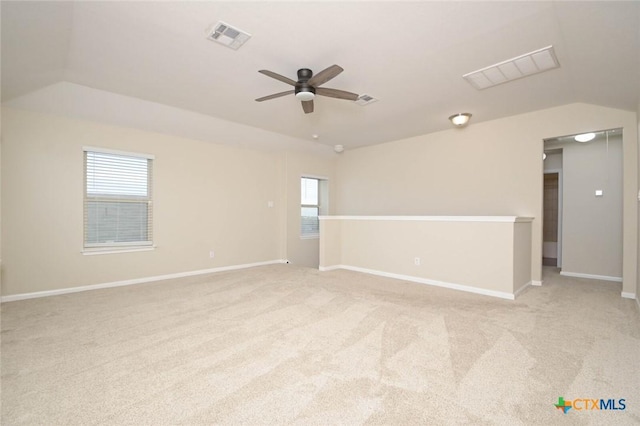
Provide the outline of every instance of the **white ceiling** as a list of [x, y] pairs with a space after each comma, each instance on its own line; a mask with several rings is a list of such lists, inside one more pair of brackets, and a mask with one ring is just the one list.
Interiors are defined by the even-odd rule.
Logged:
[[[471, 111], [473, 123], [574, 102], [583, 102], [635, 111], [640, 97], [640, 2], [301, 2], [116, 2], [2, 2], [2, 101], [9, 101], [55, 83], [69, 82], [178, 108], [309, 141], [318, 133], [318, 142], [327, 145], [342, 144], [347, 149], [448, 129], [448, 115]], [[317, 72], [335, 63], [346, 70], [324, 86], [379, 97], [379, 102], [363, 107], [349, 101], [316, 97], [314, 114], [305, 114], [293, 95], [258, 103], [254, 98], [291, 89], [286, 84], [257, 73], [264, 68], [294, 79], [298, 68], [307, 67]], [[561, 68], [477, 92], [461, 77], [465, 73], [553, 44]], [[205, 39], [205, 30], [220, 19], [253, 35], [238, 52]]]

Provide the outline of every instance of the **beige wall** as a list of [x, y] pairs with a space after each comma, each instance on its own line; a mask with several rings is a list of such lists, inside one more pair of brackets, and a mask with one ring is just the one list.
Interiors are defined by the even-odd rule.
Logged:
[[[2, 160], [1, 156], [2, 150], [2, 139], [1, 118], [0, 120], [0, 297], [2, 294], [2, 254], [2, 197], [2, 177], [1, 168]], [[0, 115], [1, 117], [1, 110]]]
[[[638, 306], [640, 307], [640, 272], [639, 270], [636, 282], [636, 289], [635, 293], [636, 297], [636, 301], [638, 302]], [[637, 107], [636, 116], [638, 128], [638, 146], [640, 146], [640, 99]], [[640, 168], [640, 149], [638, 149], [637, 158], [638, 167]], [[638, 231], [640, 234], [640, 213], [638, 216]], [[640, 264], [640, 248], [638, 251], [637, 264]], [[640, 172], [638, 175], [638, 188], [640, 188]], [[640, 191], [638, 191], [638, 200], [640, 203]], [[638, 242], [640, 244], [640, 237]]]
[[512, 296], [531, 282], [530, 259], [531, 235], [531, 221], [514, 223], [515, 218], [467, 218], [463, 220], [429, 217], [383, 217], [335, 216], [322, 219], [321, 239], [322, 243], [321, 268], [328, 269], [339, 267], [367, 271], [373, 273], [410, 278], [451, 287], [464, 286], [467, 290], [504, 297]]
[[[622, 278], [622, 134], [610, 134], [608, 144], [604, 136], [587, 143], [578, 143], [573, 141], [558, 143], [546, 143], [547, 148], [562, 148], [563, 165], [562, 252], [562, 273], [573, 273], [615, 278]], [[595, 197], [595, 190], [603, 190], [603, 197]]]
[[[625, 293], [636, 293], [638, 249], [638, 121], [635, 113], [590, 105], [574, 104], [502, 119], [342, 153], [336, 160], [295, 153], [267, 153], [84, 121], [9, 109], [3, 109], [2, 197], [3, 295], [130, 279], [286, 258], [301, 265], [317, 265], [319, 241], [299, 239], [299, 177], [305, 174], [330, 178], [330, 214], [469, 215], [514, 215], [535, 217], [531, 250], [533, 280], [540, 280], [542, 189], [542, 139], [597, 129], [623, 128], [623, 273]], [[81, 256], [82, 230], [82, 148], [87, 145], [156, 154], [156, 241], [159, 248], [152, 252], [95, 256]], [[215, 249], [216, 259], [209, 259], [208, 252]], [[267, 201], [274, 201], [275, 207], [267, 208]]]
[[[8, 295], [103, 283], [280, 259], [284, 258], [280, 218], [283, 214], [280, 167], [281, 163], [277, 154], [220, 145], [74, 119], [3, 108], [2, 215], [5, 225], [2, 230], [3, 260], [2, 295]], [[83, 145], [154, 154], [154, 238], [157, 249], [153, 251], [86, 256], [82, 255]], [[209, 258], [209, 250], [215, 250], [215, 258]], [[274, 208], [267, 207], [269, 200], [274, 202]]]
[[572, 104], [563, 106], [476, 124], [472, 123], [464, 129], [454, 129], [345, 152], [338, 161], [337, 176], [339, 183], [337, 197], [337, 215], [509, 215], [534, 217], [531, 257], [533, 281], [541, 281], [542, 231], [541, 219], [542, 213], [543, 139], [600, 129], [623, 128], [624, 172], [624, 238], [623, 292], [635, 292], [637, 277], [638, 226], [637, 203], [638, 181], [638, 126], [635, 113], [585, 104]]
[[[300, 176], [314, 176], [328, 178], [330, 214], [335, 183], [334, 158], [293, 152], [264, 152], [182, 138], [54, 115], [3, 108], [3, 124], [4, 154], [2, 160], [3, 215], [11, 226], [2, 229], [4, 255], [2, 296], [127, 280], [283, 259], [305, 266], [318, 267], [319, 238], [300, 239]], [[157, 247], [156, 251], [87, 256], [82, 255], [82, 146], [93, 146], [155, 155], [154, 170], [154, 237]], [[211, 250], [215, 251], [215, 259], [208, 257]]]
[[301, 193], [300, 180], [302, 176], [324, 178], [328, 179], [328, 214], [332, 214], [334, 210], [334, 194], [336, 189], [335, 168], [335, 158], [322, 158], [298, 153], [286, 152], [285, 157], [285, 164], [286, 216], [285, 220], [286, 226], [286, 247], [287, 259], [293, 264], [317, 268], [319, 264], [319, 238], [300, 238]]
[[513, 233], [513, 280], [514, 286], [513, 291], [517, 292], [527, 284], [532, 283], [531, 262], [530, 263], [531, 256], [532, 226], [531, 222], [518, 222], [514, 224]]

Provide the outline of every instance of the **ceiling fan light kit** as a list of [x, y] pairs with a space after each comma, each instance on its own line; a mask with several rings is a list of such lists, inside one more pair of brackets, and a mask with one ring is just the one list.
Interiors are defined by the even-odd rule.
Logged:
[[340, 74], [344, 69], [337, 65], [333, 65], [316, 74], [313, 74], [312, 70], [305, 68], [299, 69], [297, 73], [298, 81], [293, 80], [268, 70], [259, 70], [259, 72], [270, 77], [295, 87], [291, 90], [266, 96], [256, 99], [257, 102], [260, 102], [284, 96], [291, 94], [295, 94], [296, 98], [300, 100], [304, 112], [308, 114], [314, 111], [313, 99], [317, 95], [347, 100], [356, 101], [360, 95], [346, 91], [335, 89], [318, 87]]
[[315, 88], [308, 83], [308, 81], [313, 75], [312, 70], [304, 68], [297, 71], [298, 81], [295, 86], [295, 97], [301, 101], [312, 101], [315, 97]]
[[296, 98], [300, 100], [301, 101], [309, 101], [314, 99], [315, 98], [315, 94], [313, 91], [309, 90], [310, 91], [305, 91], [301, 90], [295, 94]]

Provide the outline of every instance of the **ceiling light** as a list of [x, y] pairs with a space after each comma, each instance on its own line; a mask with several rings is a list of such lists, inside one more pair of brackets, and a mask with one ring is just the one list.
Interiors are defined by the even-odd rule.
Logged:
[[542, 156], [544, 162], [545, 159], [546, 161], [547, 155], [546, 153], [545, 153], [543, 153], [543, 158]]
[[301, 91], [295, 94], [295, 95], [298, 100], [303, 101], [309, 101], [314, 99], [315, 95], [313, 92], [309, 91]]
[[343, 145], [335, 145], [334, 147], [334, 151], [337, 153], [341, 153], [345, 150], [344, 149]]
[[594, 134], [596, 133], [584, 133], [586, 134], [581, 134], [577, 135], [574, 137], [575, 141], [583, 143], [588, 142], [594, 139], [596, 135]]
[[518, 56], [496, 64], [462, 75], [473, 87], [480, 90], [514, 80], [556, 68], [560, 66], [552, 45], [544, 48]]
[[[306, 82], [296, 83], [295, 94], [296, 98], [301, 101], [310, 101], [314, 99], [315, 95], [315, 89]], [[310, 73], [312, 71], [306, 70]], [[301, 69], [298, 74], [300, 74]]]
[[473, 114], [467, 113], [458, 113], [460, 114], [455, 114], [449, 117], [449, 119], [455, 127], [464, 127], [469, 121], [472, 115]]

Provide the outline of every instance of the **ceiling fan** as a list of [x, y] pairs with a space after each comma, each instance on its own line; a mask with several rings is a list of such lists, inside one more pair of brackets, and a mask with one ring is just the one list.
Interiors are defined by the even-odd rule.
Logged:
[[318, 87], [340, 74], [344, 69], [337, 65], [333, 65], [314, 75], [310, 69], [302, 68], [297, 71], [298, 81], [293, 80], [268, 70], [259, 70], [259, 72], [270, 77], [288, 84], [295, 87], [295, 89], [266, 96], [256, 99], [256, 101], [260, 102], [284, 96], [295, 93], [296, 98], [300, 100], [302, 105], [303, 111], [308, 114], [314, 111], [314, 105], [313, 100], [316, 95], [324, 96], [354, 101], [358, 99], [359, 95], [351, 92], [335, 89]]

